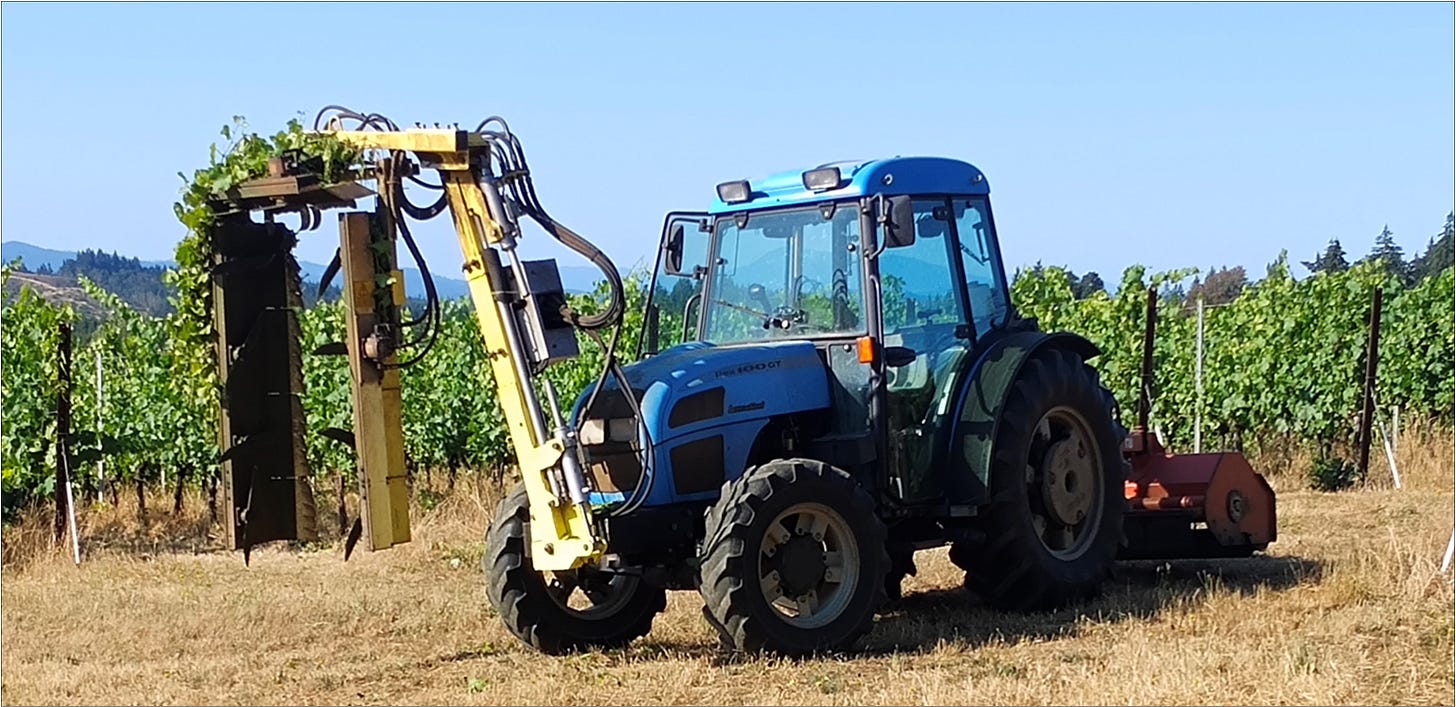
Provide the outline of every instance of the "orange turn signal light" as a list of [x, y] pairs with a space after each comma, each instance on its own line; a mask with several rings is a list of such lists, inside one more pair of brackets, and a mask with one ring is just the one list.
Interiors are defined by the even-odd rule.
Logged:
[[858, 362], [865, 364], [870, 364], [874, 363], [876, 355], [876, 342], [871, 336], [864, 336], [857, 339]]

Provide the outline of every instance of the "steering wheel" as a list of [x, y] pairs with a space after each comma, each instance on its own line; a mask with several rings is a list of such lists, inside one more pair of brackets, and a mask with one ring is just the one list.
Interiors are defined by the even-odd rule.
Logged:
[[777, 307], [775, 312], [765, 323], [765, 327], [787, 331], [795, 327], [802, 327], [825, 333], [833, 332], [832, 328], [808, 322], [807, 317], [807, 312], [785, 306]]

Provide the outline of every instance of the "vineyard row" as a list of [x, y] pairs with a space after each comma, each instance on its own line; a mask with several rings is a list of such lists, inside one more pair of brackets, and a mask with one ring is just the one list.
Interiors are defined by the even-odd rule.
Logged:
[[[1195, 378], [1198, 333], [1195, 303], [1169, 295], [1160, 304], [1155, 355], [1158, 376], [1151, 419], [1174, 448], [1188, 449], [1199, 417], [1205, 446], [1249, 447], [1276, 436], [1323, 448], [1352, 437], [1361, 402], [1364, 349], [1372, 290], [1384, 288], [1378, 403], [1450, 424], [1453, 405], [1453, 269], [1406, 287], [1371, 263], [1296, 281], [1282, 259], [1231, 303], [1205, 309], [1201, 396]], [[217, 471], [216, 392], [208, 380], [186, 374], [186, 362], [199, 360], [170, 318], [153, 318], [134, 311], [113, 295], [83, 281], [89, 295], [110, 312], [91, 334], [75, 343], [71, 376], [71, 475], [80, 488], [96, 494], [103, 476], [112, 483], [201, 483]], [[407, 453], [410, 470], [500, 471], [511, 459], [485, 356], [468, 301], [445, 302], [441, 336], [430, 354], [402, 375]], [[4, 301], [0, 322], [0, 399], [3, 403], [0, 451], [5, 518], [55, 490], [59, 328], [77, 314], [24, 290]], [[1146, 290], [1184, 279], [1189, 272], [1150, 273], [1138, 265], [1127, 269], [1117, 290], [1076, 301], [1066, 273], [1054, 267], [1020, 274], [1011, 293], [1019, 310], [1048, 329], [1081, 332], [1104, 351], [1093, 363], [1129, 417], [1137, 401]], [[318, 434], [328, 427], [351, 427], [347, 362], [340, 356], [314, 356], [308, 352], [343, 338], [343, 306], [326, 302], [302, 311], [309, 463], [320, 480], [353, 477], [348, 449]], [[583, 341], [581, 358], [548, 369], [547, 378], [572, 396], [600, 372], [603, 353], [594, 342]], [[618, 352], [635, 352], [646, 277], [628, 277], [629, 311]], [[574, 296], [573, 307], [592, 312], [605, 293]], [[663, 331], [679, 327], [664, 313]]]

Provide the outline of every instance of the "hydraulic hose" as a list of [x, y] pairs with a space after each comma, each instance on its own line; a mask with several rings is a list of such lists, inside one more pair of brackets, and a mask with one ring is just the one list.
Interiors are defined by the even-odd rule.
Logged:
[[[601, 271], [608, 283], [610, 293], [608, 305], [604, 311], [595, 315], [574, 315], [574, 323], [582, 329], [593, 330], [619, 325], [626, 308], [625, 293], [620, 274], [615, 265], [599, 248], [550, 216], [539, 201], [520, 141], [506, 126], [505, 121], [497, 116], [491, 116], [480, 123], [476, 130], [492, 142], [492, 151], [503, 171], [499, 178], [526, 215], [539, 224], [547, 233], [567, 247], [590, 261]], [[498, 123], [503, 127], [501, 132], [484, 130], [491, 123]]]
[[[625, 371], [615, 359], [614, 350], [618, 341], [619, 327], [614, 333], [610, 343], [603, 342], [600, 334], [594, 331], [588, 331], [588, 335], [606, 351], [605, 358], [607, 362], [586, 403], [581, 409], [584, 412], [590, 411], [598, 394], [604, 386], [606, 377], [609, 373], [616, 379], [620, 391], [627, 403], [640, 430], [642, 422], [645, 418]], [[611, 516], [623, 516], [635, 511], [645, 500], [651, 489], [653, 478], [651, 470], [655, 468], [655, 452], [649, 435], [640, 452], [638, 480], [630, 494], [623, 504], [610, 512]]]
[[[616, 355], [627, 304], [624, 285], [619, 271], [602, 250], [549, 215], [537, 195], [522, 145], [501, 116], [490, 116], [481, 121], [474, 132], [486, 138], [500, 173], [496, 178], [524, 216], [531, 218], [551, 237], [591, 262], [602, 274], [608, 285], [609, 297], [604, 310], [595, 314], [580, 314], [565, 307], [564, 311], [574, 326], [589, 334], [604, 350], [604, 363], [585, 405], [588, 410], [595, 403], [610, 376], [616, 378], [638, 424], [645, 418]], [[381, 176], [381, 196], [423, 277], [426, 293], [426, 310], [418, 317], [400, 325], [408, 329], [424, 324], [426, 331], [403, 345], [412, 347], [424, 341], [423, 349], [406, 361], [396, 364], [401, 369], [418, 362], [432, 349], [441, 329], [441, 308], [435, 284], [406, 221], [410, 218], [422, 221], [436, 217], [449, 206], [442, 184], [427, 183], [413, 175], [404, 176], [422, 187], [442, 191], [440, 197], [427, 207], [414, 204], [404, 192], [403, 182], [392, 168]], [[379, 113], [362, 113], [336, 104], [322, 108], [314, 118], [314, 130], [318, 130], [330, 114], [329, 123], [357, 122], [361, 129], [392, 131], [399, 129], [393, 121]], [[630, 513], [643, 503], [650, 489], [653, 454], [650, 438], [642, 448], [642, 472], [632, 494], [612, 515]], [[603, 341], [600, 330], [612, 328], [611, 341]], [[391, 154], [393, 164], [402, 164], [404, 154]], [[509, 219], [509, 214], [496, 214], [497, 219]]]

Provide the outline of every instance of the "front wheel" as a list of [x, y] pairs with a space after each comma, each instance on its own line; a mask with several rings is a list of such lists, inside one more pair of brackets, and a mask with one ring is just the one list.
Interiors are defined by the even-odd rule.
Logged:
[[701, 561], [700, 591], [706, 603], [705, 615], [729, 646], [740, 651], [799, 655], [847, 648], [871, 627], [876, 609], [885, 601], [885, 581], [890, 569], [885, 526], [875, 513], [874, 501], [847, 473], [816, 460], [785, 459], [765, 463], [726, 485], [720, 498], [708, 512]]
[[586, 567], [567, 572], [540, 572], [533, 569], [525, 551], [529, 544], [529, 506], [523, 486], [518, 485], [499, 505], [487, 542], [484, 564], [489, 599], [509, 631], [523, 641], [546, 653], [559, 654], [595, 648], [619, 648], [648, 633], [654, 617], [665, 608], [665, 590], [647, 584], [639, 575], [607, 572]]

